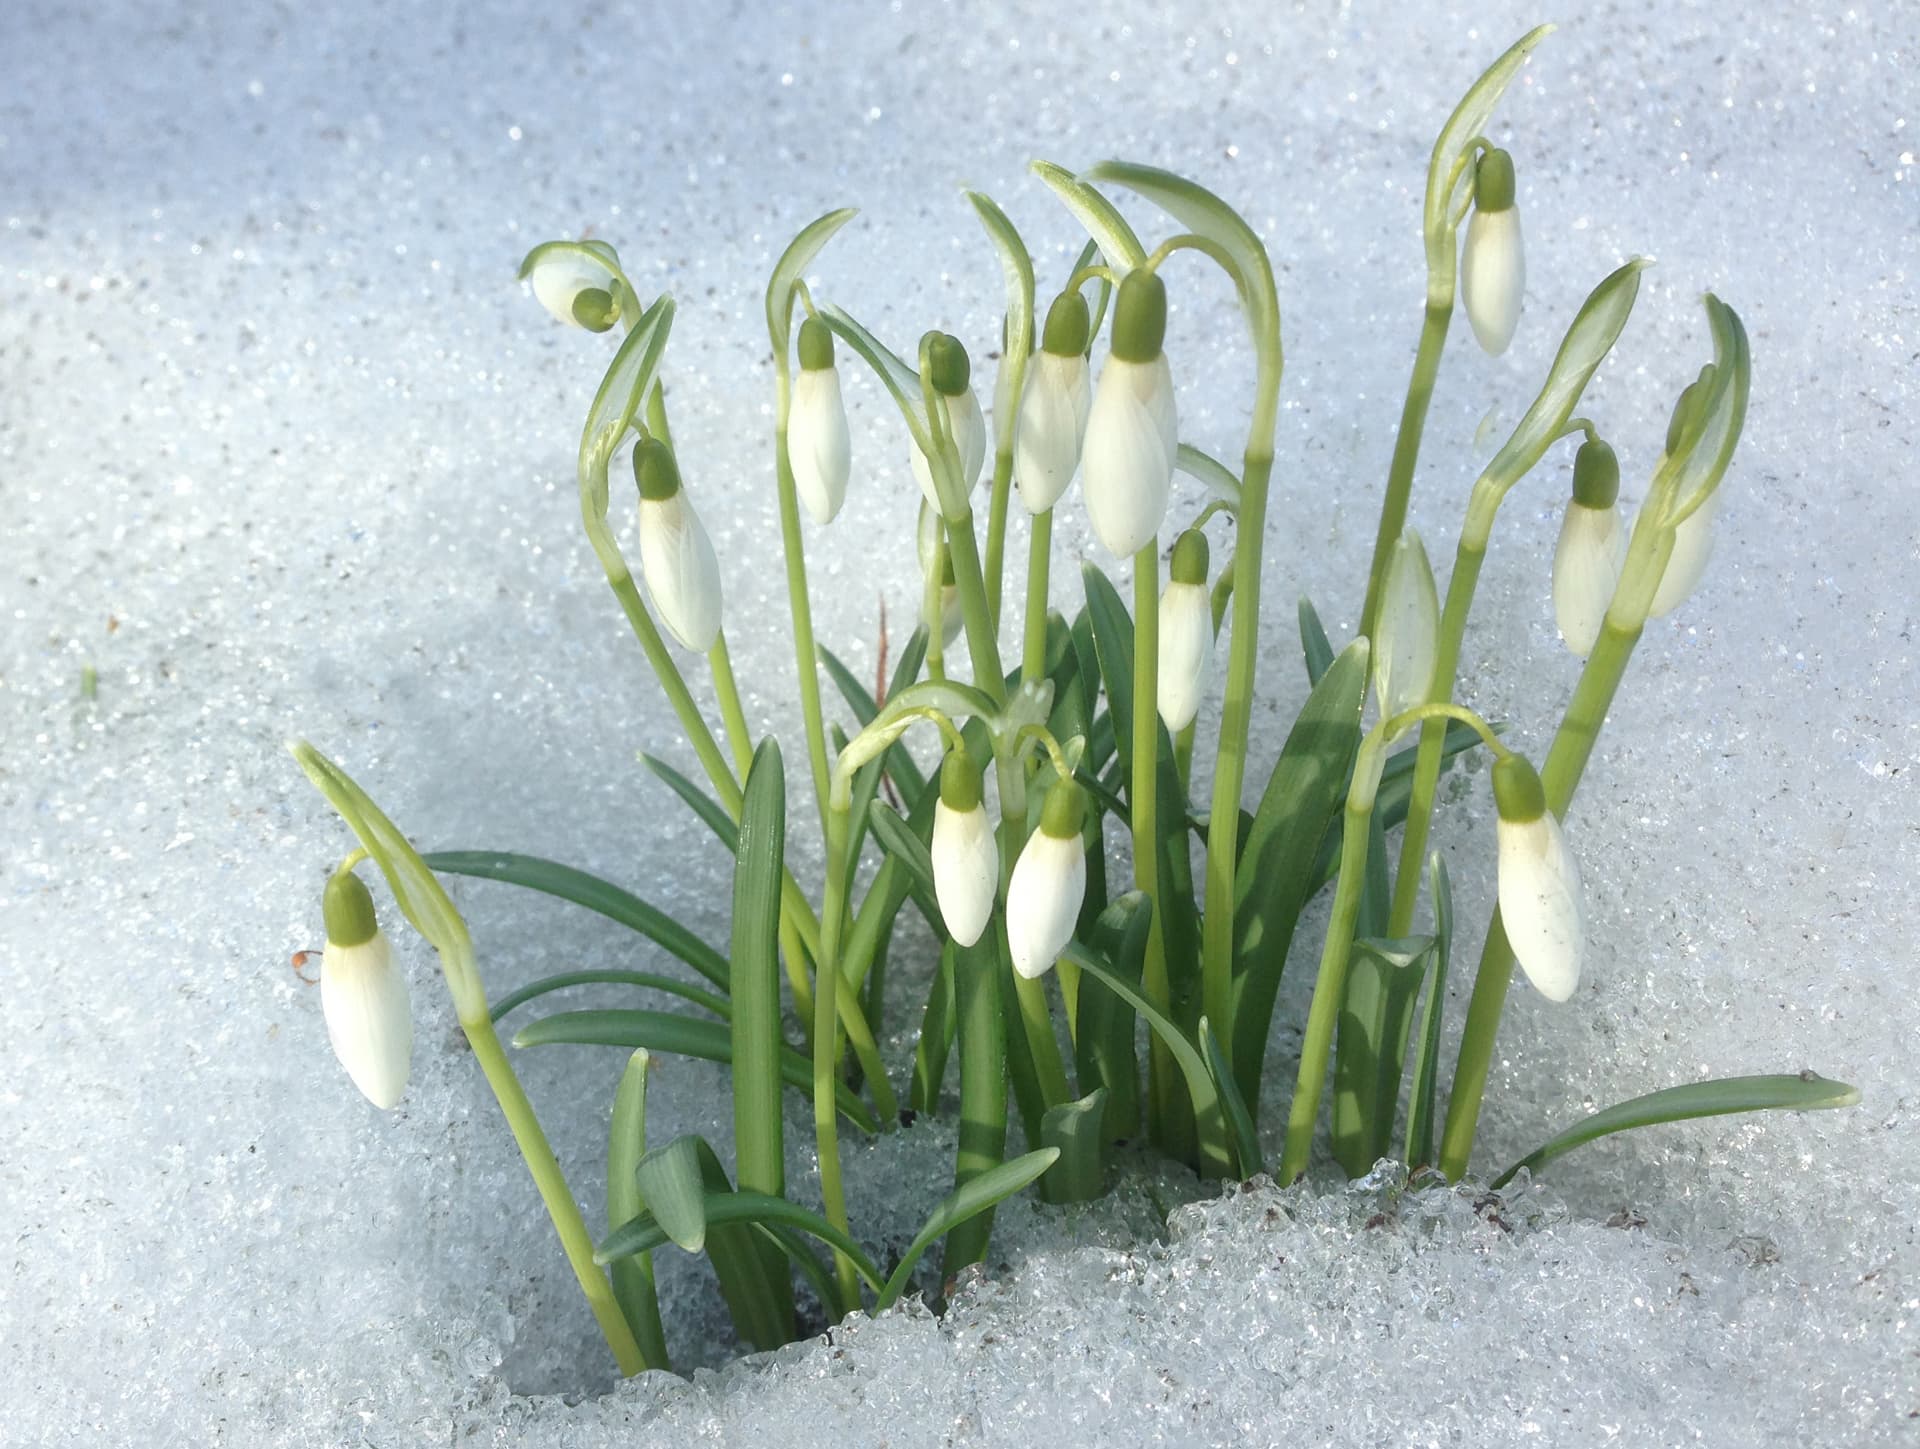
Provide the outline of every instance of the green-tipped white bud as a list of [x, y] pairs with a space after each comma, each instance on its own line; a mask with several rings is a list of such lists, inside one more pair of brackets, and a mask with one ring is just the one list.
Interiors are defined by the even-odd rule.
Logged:
[[1408, 527], [1397, 540], [1386, 569], [1371, 655], [1375, 687], [1383, 721], [1427, 702], [1433, 692], [1440, 613], [1436, 586], [1424, 546], [1417, 532]]
[[1006, 917], [1009, 948], [1013, 966], [1026, 979], [1036, 979], [1052, 967], [1072, 937], [1085, 894], [1086, 866], [1082, 834], [1085, 804], [1081, 788], [1070, 779], [1056, 781], [1050, 789], [1039, 826], [1028, 841], [1014, 867], [1008, 887]]
[[1163, 347], [1166, 318], [1165, 285], [1152, 273], [1136, 269], [1123, 279], [1117, 293], [1111, 352], [1101, 374], [1086, 428], [1082, 458], [1087, 506], [1093, 529], [1105, 547], [1118, 556], [1129, 557], [1154, 540], [1166, 514], [1178, 444], [1177, 419], [1170, 368]]
[[722, 589], [715, 550], [682, 485], [672, 450], [658, 439], [645, 438], [635, 446], [633, 466], [640, 493], [639, 532], [642, 569], [647, 590], [666, 630], [685, 648], [702, 654], [711, 648], [718, 634], [722, 615]]
[[804, 319], [799, 334], [800, 372], [794, 383], [787, 425], [787, 452], [798, 498], [817, 525], [832, 522], [844, 503], [850, 471], [850, 438], [830, 329], [815, 316]]
[[1197, 529], [1188, 529], [1174, 546], [1169, 580], [1160, 597], [1158, 613], [1159, 650], [1157, 688], [1157, 711], [1171, 733], [1177, 733], [1193, 721], [1205, 691], [1215, 643], [1211, 605], [1206, 579], [1209, 557], [1205, 536]]
[[[946, 424], [959, 454], [961, 471], [960, 480], [963, 492], [971, 493], [980, 481], [987, 451], [987, 429], [979, 403], [970, 383], [971, 365], [963, 345], [949, 334], [930, 333], [931, 378], [936, 397], [944, 409]], [[910, 445], [912, 470], [927, 500], [938, 510], [939, 498], [929, 462], [916, 442]]]
[[537, 249], [524, 273], [538, 301], [559, 321], [598, 333], [607, 331], [620, 319], [613, 270], [584, 251], [568, 245]]
[[369, 891], [350, 870], [331, 876], [322, 899], [327, 937], [322, 959], [321, 991], [323, 1012], [332, 1048], [354, 1084], [377, 1109], [388, 1110], [398, 1103], [409, 1077], [412, 1040], [410, 1001], [405, 981], [394, 968], [390, 944], [378, 925]]
[[1617, 507], [1618, 465], [1612, 448], [1596, 438], [1582, 445], [1576, 456], [1572, 492], [1556, 546], [1552, 576], [1552, 596], [1558, 629], [1568, 649], [1580, 659], [1588, 656], [1598, 638], [1624, 563], [1628, 538]]
[[1014, 449], [1014, 478], [1024, 505], [1035, 515], [1051, 509], [1066, 490], [1077, 467], [1091, 408], [1091, 380], [1086, 354], [1090, 318], [1084, 298], [1077, 292], [1062, 293], [1050, 308], [1041, 352], [1030, 364], [1020, 408]]
[[1461, 267], [1462, 294], [1466, 311], [1479, 345], [1489, 354], [1499, 355], [1507, 349], [1515, 332], [1523, 304], [1525, 285], [1524, 255], [1518, 211], [1514, 201], [1514, 172], [1509, 153], [1496, 149], [1481, 153], [1475, 168], [1473, 213], [1469, 221]]
[[[1675, 528], [1673, 548], [1649, 609], [1650, 618], [1663, 618], [1684, 603], [1699, 585], [1711, 556], [1719, 493], [1718, 487]], [[1667, 437], [1667, 453], [1678, 451], [1687, 432], [1698, 430], [1699, 415], [1709, 401], [1713, 372], [1710, 364], [1693, 383], [1683, 390], [1673, 410]]]
[[950, 750], [943, 764], [934, 815], [930, 847], [936, 899], [949, 934], [961, 947], [971, 946], [979, 940], [991, 916], [998, 884], [999, 858], [994, 832], [984, 804], [981, 768], [964, 749]]
[[1544, 790], [1531, 764], [1521, 756], [1508, 754], [1494, 765], [1493, 781], [1498, 813], [1498, 898], [1504, 928], [1515, 957], [1536, 989], [1550, 1000], [1561, 1003], [1572, 997], [1581, 976], [1585, 947], [1584, 912], [1578, 867], [1567, 847], [1558, 820], [1546, 809]]

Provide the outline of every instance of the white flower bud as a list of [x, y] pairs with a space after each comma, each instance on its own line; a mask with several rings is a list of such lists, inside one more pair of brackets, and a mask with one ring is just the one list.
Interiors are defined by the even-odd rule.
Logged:
[[1504, 755], [1493, 771], [1498, 809], [1498, 899], [1505, 933], [1517, 960], [1536, 989], [1554, 1003], [1570, 1000], [1580, 980], [1585, 948], [1584, 915], [1579, 871], [1555, 817], [1546, 808], [1538, 776], [1522, 757]]
[[1007, 893], [1006, 922], [1012, 964], [1022, 977], [1034, 980], [1052, 967], [1072, 937], [1086, 889], [1085, 849], [1080, 832], [1084, 817], [1084, 799], [1077, 783], [1057, 780], [1050, 790], [1039, 827], [1031, 836], [1014, 867]]
[[1066, 490], [1077, 467], [1091, 408], [1090, 371], [1084, 354], [1061, 356], [1042, 350], [1030, 365], [1019, 415], [1014, 454], [1014, 477], [1023, 503], [1034, 515], [1051, 509]]
[[606, 332], [618, 319], [612, 268], [572, 245], [558, 245], [537, 252], [524, 274], [539, 302], [560, 322], [598, 332]]
[[930, 848], [936, 899], [950, 936], [963, 948], [977, 943], [990, 919], [998, 887], [999, 857], [993, 828], [984, 805], [980, 767], [961, 751], [952, 751], [942, 766], [940, 796], [935, 805]]
[[798, 498], [818, 525], [830, 523], [843, 506], [850, 472], [850, 437], [837, 369], [833, 364], [831, 337], [824, 324], [810, 317], [802, 325], [801, 358], [803, 366], [794, 384], [787, 425], [787, 452]]
[[1189, 529], [1175, 545], [1169, 581], [1161, 593], [1158, 611], [1158, 640], [1157, 711], [1171, 733], [1176, 734], [1193, 721], [1205, 691], [1215, 643], [1211, 602], [1206, 584], [1208, 553], [1205, 537], [1196, 529]]
[[1714, 521], [1720, 495], [1717, 487], [1697, 509], [1677, 526], [1672, 551], [1649, 610], [1650, 617], [1662, 618], [1674, 611], [1691, 596], [1703, 577], [1711, 555], [1714, 532]]
[[1154, 540], [1167, 510], [1177, 449], [1177, 422], [1170, 369], [1164, 352], [1144, 364], [1110, 356], [1102, 371], [1086, 429], [1082, 459], [1086, 503], [1094, 532], [1108, 551], [1127, 558]]
[[1422, 541], [1416, 531], [1408, 527], [1397, 540], [1385, 574], [1371, 658], [1381, 717], [1384, 721], [1427, 702], [1434, 688], [1440, 610], [1436, 586]]
[[1596, 437], [1583, 444], [1576, 456], [1572, 493], [1556, 547], [1552, 578], [1552, 594], [1558, 628], [1569, 650], [1581, 659], [1588, 656], [1599, 636], [1625, 561], [1627, 538], [1617, 507], [1618, 465], [1611, 447]]
[[[960, 456], [962, 490], [971, 494], [981, 480], [987, 448], [987, 428], [977, 398], [970, 387], [959, 395], [942, 397], [948, 429], [953, 438]], [[939, 510], [939, 498], [929, 462], [917, 443], [910, 443], [912, 471], [928, 502]]]
[[640, 489], [639, 529], [641, 564], [646, 587], [665, 628], [683, 647], [701, 654], [710, 649], [718, 635], [722, 614], [722, 593], [717, 558], [709, 537], [688, 500], [670, 450], [656, 439], [648, 438], [636, 445], [633, 462]]
[[349, 870], [330, 878], [325, 894], [327, 940], [322, 959], [321, 993], [323, 1013], [333, 1051], [358, 1089], [378, 1108], [388, 1110], [398, 1103], [409, 1077], [412, 1040], [410, 1001], [405, 982], [393, 965], [390, 943], [377, 926], [368, 889]]
[[1485, 152], [1476, 166], [1475, 205], [1468, 227], [1461, 267], [1461, 282], [1465, 309], [1479, 344], [1488, 354], [1499, 355], [1507, 349], [1516, 330], [1523, 303], [1525, 287], [1524, 255], [1518, 212], [1515, 204], [1512, 159], [1503, 151]]

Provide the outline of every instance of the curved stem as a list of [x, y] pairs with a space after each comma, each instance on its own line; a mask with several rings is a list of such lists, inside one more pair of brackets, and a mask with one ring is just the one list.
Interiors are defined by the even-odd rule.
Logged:
[[947, 522], [945, 532], [962, 609], [969, 652], [972, 659], [975, 686], [985, 692], [997, 705], [1006, 703], [1005, 677], [998, 650], [997, 636], [987, 598], [971, 510]]
[[[845, 840], [849, 811], [830, 808], [826, 818], [826, 888], [822, 909], [822, 951], [815, 976], [813, 1070], [816, 1146], [823, 1206], [828, 1220], [844, 1233], [849, 1229], [839, 1161], [836, 1100], [838, 988], [840, 980], [839, 941], [845, 901], [847, 874]], [[848, 1304], [860, 1304], [858, 1277], [852, 1260], [836, 1248], [835, 1267], [843, 1298]]]
[[828, 766], [826, 740], [820, 697], [817, 657], [812, 625], [796, 486], [787, 451], [787, 422], [790, 405], [790, 385], [784, 357], [778, 360], [775, 441], [778, 504], [801, 703], [816, 803], [824, 832], [826, 827]]
[[744, 780], [752, 761], [752, 740], [741, 704], [723, 627], [709, 652], [709, 661], [737, 776]]
[[1404, 528], [1419, 449], [1453, 311], [1454, 293], [1450, 282], [1441, 296], [1435, 294], [1430, 276], [1429, 298], [1410, 382], [1395, 443], [1369, 574], [1359, 633], [1371, 639], [1387, 562], [1393, 547]]
[[1004, 548], [1011, 488], [1013, 457], [1011, 451], [997, 451], [995, 457], [994, 470], [991, 487], [984, 569], [989, 613], [996, 627], [1002, 618]]
[[651, 666], [721, 802], [731, 816], [738, 819], [742, 801], [741, 786], [722, 753], [713, 732], [697, 706], [678, 667], [639, 595], [638, 589], [629, 572], [609, 576], [609, 581]]
[[[1171, 1016], [1171, 984], [1166, 954], [1159, 872], [1157, 774], [1158, 716], [1158, 547], [1152, 540], [1134, 555], [1134, 641], [1131, 761], [1129, 804], [1136, 887], [1147, 897], [1151, 907], [1142, 974], [1143, 993], [1161, 1014]], [[1175, 1115], [1181, 1075], [1166, 1045], [1155, 1035], [1149, 1041], [1149, 1077], [1150, 1125], [1158, 1143]]]

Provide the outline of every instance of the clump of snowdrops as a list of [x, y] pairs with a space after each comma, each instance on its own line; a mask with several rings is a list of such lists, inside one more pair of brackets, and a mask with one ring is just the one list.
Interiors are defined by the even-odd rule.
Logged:
[[[1426, 308], [1365, 589], [1359, 636], [1336, 653], [1307, 603], [1297, 623], [1312, 691], [1258, 791], [1246, 779], [1282, 341], [1280, 306], [1266, 249], [1235, 210], [1191, 180], [1135, 163], [1032, 167], [1088, 239], [1074, 268], [1042, 293], [1025, 242], [991, 199], [968, 192], [1007, 280], [991, 424], [969, 348], [938, 329], [897, 351], [803, 279], [854, 212], [833, 211], [800, 231], [765, 292], [776, 382], [774, 457], [803, 733], [825, 879], [803, 883], [788, 869], [784, 757], [775, 740], [751, 741], [728, 653], [723, 571], [696, 504], [701, 469], [675, 454], [661, 379], [675, 302], [641, 296], [606, 242], [552, 241], [531, 251], [521, 275], [555, 318], [593, 333], [624, 332], [588, 414], [577, 463], [583, 526], [706, 781], [647, 762], [735, 854], [731, 937], [724, 952], [618, 885], [556, 863], [492, 850], [421, 855], [339, 767], [305, 744], [295, 754], [361, 841], [325, 888], [324, 1011], [335, 1052], [372, 1103], [391, 1108], [405, 1091], [412, 1041], [407, 991], [357, 867], [371, 857], [404, 915], [437, 951], [459, 1017], [621, 1370], [669, 1366], [651, 1259], [669, 1244], [708, 1256], [742, 1340], [765, 1349], [797, 1336], [795, 1271], [830, 1320], [895, 1303], [935, 1243], [947, 1274], [985, 1255], [995, 1204], [1030, 1185], [1055, 1203], [1098, 1196], [1114, 1143], [1139, 1138], [1208, 1177], [1302, 1176], [1324, 1119], [1328, 1156], [1352, 1176], [1387, 1156], [1458, 1179], [1466, 1170], [1513, 967], [1551, 1002], [1576, 996], [1590, 928], [1566, 816], [1646, 623], [1683, 606], [1701, 578], [1748, 400], [1748, 342], [1736, 312], [1707, 296], [1712, 355], [1683, 386], [1635, 518], [1621, 516], [1617, 457], [1580, 398], [1627, 323], [1645, 262], [1629, 259], [1578, 307], [1536, 398], [1470, 490], [1443, 602], [1423, 542], [1404, 522], [1428, 403], [1458, 299], [1482, 348], [1503, 352], [1524, 317], [1516, 164], [1483, 130], [1545, 26], [1515, 43], [1469, 90], [1439, 134], [1425, 189]], [[840, 369], [870, 371], [898, 407], [919, 499], [922, 619], [878, 698], [813, 637], [802, 516], [832, 528], [854, 470]], [[1549, 586], [1563, 640], [1585, 664], [1551, 744], [1536, 765], [1455, 695], [1462, 638], [1500, 504], [1528, 478], [1567, 498]], [[911, 908], [941, 943], [906, 1084], [909, 1110], [934, 1111], [957, 1074], [959, 1129], [951, 1190], [904, 1253], [876, 1263], [841, 1188], [840, 1134], [887, 1132], [903, 1116], [893, 1071], [878, 1049], [890, 938]], [[575, 901], [648, 937], [698, 977], [606, 970], [557, 975], [490, 999], [440, 873], [488, 878]], [[653, 1005], [555, 1012], [518, 1027], [515, 1046], [616, 1045], [633, 1051], [611, 1107], [605, 1234], [591, 1235], [495, 1031], [505, 1015], [586, 982], [614, 983]], [[1238, 297], [1257, 369], [1238, 468], [1180, 441], [1175, 365], [1164, 348], [1169, 286], [1218, 285], [1177, 257], [1215, 267]], [[1427, 847], [1441, 772], [1464, 750], [1491, 754], [1499, 894], [1450, 1066], [1443, 1024], [1455, 915], [1445, 866]], [[1702, 1082], [1655, 1092], [1591, 1115], [1495, 1177], [1494, 1185], [1610, 1131], [1722, 1112], [1847, 1105], [1852, 1088], [1798, 1073]], [[736, 1138], [731, 1166], [697, 1135], [649, 1146], [644, 1106], [649, 1052], [729, 1062]], [[1278, 986], [1303, 909], [1323, 889], [1333, 898], [1296, 1058], [1267, 1071]], [[1131, 607], [1101, 567], [1084, 567], [1084, 603], [1070, 619], [1048, 609], [1054, 510], [1082, 506], [1109, 561], [1130, 575]], [[821, 1201], [787, 1195], [781, 1095], [810, 1097]], [[1032, 516], [1016, 659], [1001, 655], [1016, 610], [1004, 540], [1014, 499]], [[1202, 706], [1219, 688], [1209, 797], [1189, 798]], [[1104, 187], [1150, 202], [1167, 236], [1149, 247]], [[1168, 517], [1177, 469], [1207, 485], [1196, 517]], [[638, 573], [611, 518], [616, 491], [637, 511]], [[1263, 1155], [1260, 1125], [1275, 1095], [1286, 1104], [1279, 1160]], [[720, 727], [697, 704], [684, 671], [705, 659]], [[1132, 849], [1107, 858], [1105, 817], [1124, 822]], [[821, 676], [841, 695], [845, 723], [830, 723]], [[1576, 438], [1570, 471], [1542, 465]]]

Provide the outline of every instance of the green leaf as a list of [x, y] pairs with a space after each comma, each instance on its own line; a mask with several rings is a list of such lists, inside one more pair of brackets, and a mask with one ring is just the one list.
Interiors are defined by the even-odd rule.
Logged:
[[[645, 1050], [637, 1050], [627, 1064], [615, 1096], [608, 1145], [607, 1215], [609, 1231], [644, 1210], [636, 1179], [637, 1167], [646, 1152], [645, 1127], [646, 1078], [650, 1061]], [[650, 1253], [624, 1257], [612, 1265], [610, 1274], [616, 1299], [634, 1334], [648, 1368], [672, 1371], [659, 1313], [654, 1271]]]
[[1109, 266], [1122, 271], [1131, 270], [1144, 264], [1147, 253], [1130, 225], [1108, 199], [1064, 168], [1052, 162], [1037, 160], [1030, 164], [1031, 171], [1054, 191], [1099, 247]]
[[726, 809], [687, 777], [657, 758], [642, 752], [637, 757], [642, 766], [669, 786], [707, 826], [731, 853], [737, 852], [738, 828]]
[[1611, 350], [1630, 315], [1637, 296], [1640, 272], [1651, 263], [1645, 258], [1634, 258], [1613, 272], [1596, 287], [1583, 304], [1565, 336], [1540, 392], [1508, 440], [1485, 468], [1485, 475], [1511, 483], [1528, 473], [1562, 434], [1592, 375]]
[[536, 857], [507, 852], [485, 851], [440, 851], [425, 857], [425, 863], [436, 871], [513, 884], [580, 905], [641, 934], [670, 952], [723, 990], [728, 986], [728, 965], [719, 952], [662, 911], [621, 888], [581, 870]]
[[1397, 940], [1361, 939], [1354, 941], [1346, 979], [1346, 1003], [1339, 1022], [1340, 1038], [1335, 1067], [1334, 1153], [1351, 1178], [1362, 1176], [1390, 1149], [1414, 1007], [1434, 949], [1434, 938], [1423, 936]]
[[1103, 678], [1112, 722], [1115, 758], [1120, 763], [1123, 780], [1131, 780], [1133, 620], [1107, 575], [1091, 563], [1083, 563], [1082, 572], [1089, 620], [1100, 672]]
[[1232, 1071], [1208, 1019], [1203, 1016], [1199, 1024], [1199, 1039], [1213, 1083], [1219, 1096], [1230, 1140], [1234, 1148], [1239, 1172], [1244, 1179], [1264, 1172], [1256, 1129], [1251, 1115], [1235, 1083]]
[[1058, 1204], [1093, 1201], [1102, 1195], [1104, 1188], [1104, 1152], [1106, 1136], [1101, 1125], [1108, 1092], [1101, 1086], [1080, 1099], [1056, 1105], [1046, 1110], [1041, 1121], [1041, 1146], [1055, 1149], [1060, 1155], [1052, 1169], [1041, 1178], [1042, 1195], [1046, 1202]]
[[700, 1139], [687, 1134], [645, 1155], [636, 1166], [635, 1179], [639, 1192], [666, 1237], [691, 1254], [704, 1250], [707, 1229], [706, 1194], [699, 1158]]
[[581, 985], [596, 984], [626, 985], [661, 991], [712, 1012], [723, 1020], [731, 1020], [732, 1007], [726, 999], [685, 982], [651, 973], [612, 969], [589, 969], [551, 975], [527, 984], [493, 1002], [490, 1011], [491, 1019], [496, 1023], [518, 1007], [548, 994]]
[[951, 1230], [1023, 1189], [1050, 1168], [1059, 1156], [1058, 1150], [1050, 1147], [1034, 1151], [981, 1173], [960, 1185], [936, 1206], [880, 1293], [874, 1309], [875, 1316], [893, 1304], [908, 1284], [912, 1271], [928, 1248]]
[[1442, 1024], [1454, 916], [1449, 875], [1438, 851], [1429, 858], [1429, 882], [1434, 918], [1434, 948], [1427, 974], [1426, 999], [1418, 1032], [1406, 1134], [1405, 1161], [1411, 1169], [1434, 1162], [1433, 1143]]
[[1368, 681], [1368, 646], [1364, 638], [1349, 645], [1315, 685], [1293, 726], [1256, 809], [1235, 876], [1233, 1058], [1239, 1090], [1257, 1120], [1262, 1070], [1276, 996], [1299, 915], [1318, 883], [1314, 871], [1321, 840], [1341, 813], [1360, 736], [1360, 718]]
[[1643, 1095], [1596, 1112], [1510, 1166], [1491, 1185], [1498, 1190], [1524, 1168], [1532, 1171], [1582, 1145], [1608, 1135], [1645, 1126], [1760, 1110], [1819, 1110], [1851, 1107], [1861, 1101], [1858, 1088], [1804, 1072], [1796, 1074], [1742, 1076], [1691, 1083]]
[[1683, 438], [1682, 447], [1686, 459], [1675, 487], [1678, 519], [1698, 508], [1720, 483], [1742, 434], [1750, 387], [1750, 353], [1745, 329], [1736, 312], [1711, 293], [1704, 298], [1715, 351], [1715, 373], [1698, 438], [1690, 446]]
[[[707, 1192], [701, 1209], [707, 1229], [758, 1224], [784, 1224], [798, 1229], [847, 1255], [862, 1278], [877, 1290], [883, 1285], [877, 1269], [858, 1244], [820, 1215], [785, 1199], [746, 1191]], [[619, 1226], [596, 1250], [595, 1261], [604, 1265], [620, 1257], [661, 1247], [672, 1240], [650, 1211]]]
[[[1124, 999], [1111, 991], [1080, 992], [1074, 1041], [1076, 1076], [1082, 1088], [1104, 1087], [1109, 1093], [1104, 1119], [1113, 1138], [1133, 1137], [1139, 1129], [1140, 1098], [1135, 1037], [1136, 1015]], [[1151, 916], [1144, 894], [1129, 891], [1101, 910], [1086, 939], [1107, 958], [1115, 974], [1137, 989], [1141, 980]]]
[[832, 237], [858, 213], [855, 208], [842, 208], [827, 213], [804, 227], [787, 246], [770, 277], [766, 295], [766, 313], [769, 332], [775, 357], [784, 361], [788, 356], [792, 309], [796, 286], [803, 278], [807, 268]]
[[1224, 506], [1229, 513], [1237, 516], [1241, 492], [1241, 481], [1228, 466], [1190, 444], [1181, 443], [1178, 448], [1176, 467], [1205, 484], [1212, 498]]
[[[539, 1019], [517, 1032], [512, 1043], [521, 1049], [560, 1044], [598, 1045], [637, 1048], [732, 1064], [731, 1036], [728, 1025], [674, 1014], [633, 1009], [566, 1012]], [[791, 1047], [781, 1047], [780, 1073], [785, 1085], [810, 1097], [812, 1089], [811, 1063]], [[836, 1086], [836, 1102], [842, 1115], [868, 1133], [880, 1130], [873, 1113], [843, 1084]]]
[[732, 1087], [736, 1149], [736, 1179], [741, 1188], [779, 1196], [784, 1190], [783, 1121], [780, 1098], [779, 1055], [782, 1048], [780, 973], [777, 949], [786, 812], [783, 762], [776, 741], [767, 738], [756, 750], [746, 778], [733, 889], [730, 970], [732, 1002]]
[[864, 360], [891, 396], [906, 422], [915, 445], [930, 458], [936, 455], [930, 437], [918, 370], [905, 362], [854, 318], [836, 305], [828, 303], [820, 306], [818, 316]]
[[[1453, 275], [1452, 228], [1447, 224], [1453, 198], [1460, 181], [1455, 180], [1455, 166], [1470, 145], [1482, 132], [1498, 103], [1532, 50], [1556, 27], [1548, 23], [1533, 29], [1505, 52], [1467, 91], [1438, 135], [1430, 162], [1423, 215], [1429, 271]], [[1463, 179], [1470, 183], [1471, 169]]]
[[1310, 686], [1317, 685], [1334, 661], [1335, 655], [1315, 608], [1303, 595], [1298, 602], [1298, 616], [1299, 628]]
[[886, 805], [878, 803], [870, 812], [870, 822], [875, 837], [892, 858], [897, 859], [908, 872], [913, 883], [931, 895], [934, 890], [933, 869], [929, 849], [899, 815]]
[[934, 978], [930, 983], [916, 1044], [914, 1066], [909, 1099], [909, 1107], [917, 1113], [937, 1110], [946, 1064], [955, 1035], [955, 944], [950, 939], [943, 944]]
[[579, 451], [578, 472], [582, 487], [592, 493], [596, 519], [604, 520], [607, 505], [606, 472], [654, 378], [667, 344], [676, 306], [671, 297], [662, 294], [642, 316], [614, 356], [589, 411]]
[[[991, 935], [956, 951], [954, 972], [959, 1059], [959, 1119], [954, 1168], [955, 1193], [1003, 1164], [1008, 1121], [1006, 1048], [1010, 1030], [1001, 1004], [1002, 980], [997, 939], [1005, 934], [997, 928]], [[943, 1278], [984, 1258], [991, 1231], [991, 1205], [951, 1231], [943, 1251]]]

